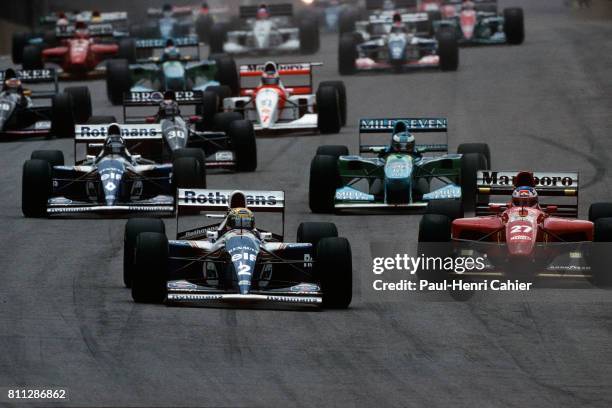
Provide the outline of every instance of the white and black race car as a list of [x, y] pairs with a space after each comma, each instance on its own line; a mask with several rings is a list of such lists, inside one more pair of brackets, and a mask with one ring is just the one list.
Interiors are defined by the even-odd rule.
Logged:
[[[124, 252], [124, 283], [131, 288], [133, 299], [137, 302], [210, 305], [229, 304], [275, 304], [348, 308], [352, 298], [352, 261], [350, 244], [346, 238], [338, 237], [336, 226], [330, 223], [308, 222], [299, 225], [296, 242], [284, 242], [283, 233], [276, 234], [255, 226], [254, 212], [282, 213], [284, 225], [284, 193], [280, 191], [247, 191], [188, 189], [180, 189], [178, 193], [177, 235], [175, 240], [167, 240], [163, 221], [158, 219], [129, 219], [125, 229]], [[206, 211], [208, 218], [216, 218], [221, 221], [208, 225], [201, 225], [184, 231], [178, 227], [178, 218], [184, 212], [191, 215]]]

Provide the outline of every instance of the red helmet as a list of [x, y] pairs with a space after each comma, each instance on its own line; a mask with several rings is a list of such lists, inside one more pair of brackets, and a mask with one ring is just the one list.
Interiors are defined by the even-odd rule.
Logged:
[[257, 11], [256, 18], [259, 19], [265, 19], [269, 18], [269, 12], [268, 7], [264, 4], [262, 4]]

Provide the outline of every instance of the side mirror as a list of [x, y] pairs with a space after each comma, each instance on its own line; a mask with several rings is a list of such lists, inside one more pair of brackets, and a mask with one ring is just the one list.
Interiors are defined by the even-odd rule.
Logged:
[[149, 116], [145, 118], [145, 122], [148, 124], [152, 124], [156, 122], [156, 118], [153, 116]]
[[260, 237], [262, 241], [271, 240], [272, 238], [272, 233], [268, 232], [261, 232], [260, 235]]

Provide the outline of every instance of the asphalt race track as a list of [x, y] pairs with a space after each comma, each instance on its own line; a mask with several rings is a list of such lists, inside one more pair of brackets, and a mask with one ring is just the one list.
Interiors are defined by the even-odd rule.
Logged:
[[[324, 144], [347, 144], [352, 152], [357, 148], [357, 120], [361, 117], [422, 115], [449, 117], [451, 149], [466, 141], [489, 142], [495, 169], [580, 170], [582, 218], [592, 201], [612, 201], [612, 26], [609, 21], [576, 19], [563, 6], [563, 0], [517, 0], [503, 3], [525, 7], [527, 34], [525, 45], [462, 49], [457, 73], [424, 72], [405, 75], [362, 75], [344, 78], [349, 94], [349, 125], [338, 135], [258, 139], [259, 165], [256, 173], [209, 175], [209, 187], [286, 190], [288, 237], [294, 237], [299, 222], [310, 220], [334, 221], [353, 246], [354, 300], [349, 310], [313, 312], [239, 309], [174, 308], [134, 304], [121, 279], [124, 220], [26, 220], [21, 213], [21, 164], [37, 149], [62, 149], [71, 161], [71, 140], [41, 140], [3, 143], [0, 147], [1, 180], [0, 187], [0, 386], [67, 387], [70, 405], [206, 406], [243, 407], [250, 406], [466, 406], [612, 407], [612, 303], [609, 292], [598, 290], [541, 290], [529, 299], [510, 302], [390, 302], [380, 298], [360, 296], [371, 275], [370, 241], [416, 241], [419, 215], [347, 216], [315, 216], [308, 209], [308, 168], [317, 146]], [[322, 41], [322, 50], [311, 59], [326, 63], [315, 78], [322, 81], [337, 78], [337, 35], [328, 35]], [[94, 97], [94, 113], [121, 116], [120, 109], [109, 105], [102, 80], [88, 83]]]

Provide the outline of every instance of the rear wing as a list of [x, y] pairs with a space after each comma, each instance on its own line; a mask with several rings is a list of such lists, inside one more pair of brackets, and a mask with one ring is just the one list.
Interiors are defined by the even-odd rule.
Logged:
[[[164, 92], [153, 91], [151, 92], [129, 92], [124, 94], [123, 101], [123, 117], [125, 122], [141, 121], [146, 118], [146, 116], [138, 115], [127, 115], [128, 108], [141, 107], [158, 107], [164, 98]], [[175, 91], [174, 94], [176, 102], [180, 105], [188, 106], [191, 105], [195, 106], [203, 104], [203, 91]]]
[[[401, 14], [402, 22], [412, 24], [429, 21], [429, 15], [426, 13], [405, 13]], [[379, 22], [380, 23], [384, 23], [393, 24], [393, 14], [385, 14], [383, 15], [374, 15], [370, 16], [370, 22], [373, 23]]]
[[389, 145], [387, 144], [383, 145], [377, 144], [362, 144], [362, 134], [376, 134], [380, 133], [391, 134], [398, 122], [403, 122], [406, 126], [406, 130], [412, 133], [446, 133], [446, 142], [443, 144], [436, 144], [418, 145], [415, 147], [423, 153], [428, 152], [448, 152], [448, 120], [445, 118], [367, 118], [359, 120], [359, 145], [361, 153], [378, 153]]
[[[270, 4], [266, 6], [271, 17], [275, 17], [284, 16], [289, 17], [293, 16], [293, 5], [290, 3], [285, 3], [281, 4]], [[258, 6], [241, 6], [239, 9], [239, 17], [242, 19], [255, 18], [260, 7]]]
[[[31, 90], [31, 98], [51, 98], [59, 92], [58, 75], [56, 70], [52, 68], [44, 68], [46, 69], [26, 70], [16, 70], [16, 76], [25, 84], [30, 84], [53, 83], [53, 88], [46, 90]], [[5, 71], [0, 71], [0, 82], [4, 82]]]
[[[172, 17], [186, 17], [192, 15], [198, 7], [194, 6], [173, 6], [171, 11]], [[147, 17], [159, 17], [164, 14], [164, 10], [161, 8], [147, 8]]]
[[[136, 40], [135, 44], [136, 48], [141, 49], [162, 49], [166, 47], [167, 40], [162, 38], [156, 38], [152, 39], [142, 39]], [[179, 37], [177, 38], [173, 38], [174, 45], [177, 47], [199, 47], [199, 40], [195, 37]]]
[[[553, 205], [557, 207], [556, 216], [574, 218], [578, 216], [579, 192], [579, 176], [577, 172], [533, 172], [534, 186], [540, 198], [540, 204], [544, 207], [548, 205]], [[477, 174], [477, 191], [476, 216], [493, 214], [489, 206], [489, 196], [506, 196], [506, 202], [497, 204], [505, 205], [509, 200], [515, 187], [520, 187], [516, 184], [522, 184], [520, 177], [528, 172], [480, 170]], [[553, 200], [546, 200], [550, 197], [557, 197]]]
[[[140, 154], [146, 157], [158, 157], [154, 155], [163, 148], [163, 132], [160, 124], [120, 124], [121, 134], [130, 153], [136, 154]], [[108, 134], [107, 131], [109, 124], [84, 124], [75, 126], [74, 150], [75, 160], [77, 156], [77, 146], [81, 145], [85, 145], [85, 151], [87, 155], [97, 154], [103, 146]]]
[[[393, 5], [395, 9], [411, 9], [416, 8], [418, 4], [418, 0], [392, 0]], [[379, 10], [384, 8], [385, 0], [365, 0], [365, 6], [366, 10]]]
[[[314, 67], [318, 67], [324, 64], [321, 62], [307, 62], [303, 63], [281, 63], [277, 64], [278, 73], [281, 77], [286, 76], [308, 76], [308, 83], [300, 86], [306, 86], [309, 88], [303, 92], [308, 93], [312, 92], [313, 80], [312, 72]], [[239, 67], [239, 74], [240, 78], [250, 78], [259, 77], [263, 74], [264, 64], [246, 64]], [[241, 91], [253, 90], [256, 87], [247, 87], [241, 85]]]

